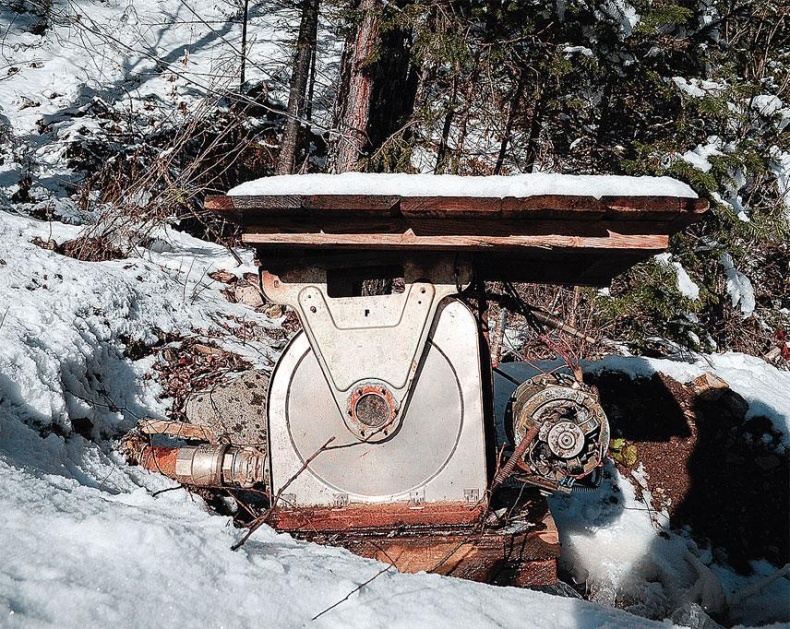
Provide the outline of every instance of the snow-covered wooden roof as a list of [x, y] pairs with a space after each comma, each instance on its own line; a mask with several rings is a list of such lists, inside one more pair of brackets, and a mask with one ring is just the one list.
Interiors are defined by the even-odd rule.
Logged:
[[318, 251], [462, 252], [481, 255], [491, 269], [506, 269], [492, 274], [525, 281], [559, 283], [604, 284], [627, 267], [667, 248], [669, 236], [700, 218], [709, 206], [688, 185], [667, 177], [582, 176], [539, 173], [526, 175], [481, 177], [350, 173], [339, 175], [318, 174], [270, 177], [243, 184], [223, 196], [206, 198], [206, 207], [244, 226], [243, 241], [257, 247], [264, 257], [270, 251], [289, 252], [291, 261], [307, 252], [314, 258]]

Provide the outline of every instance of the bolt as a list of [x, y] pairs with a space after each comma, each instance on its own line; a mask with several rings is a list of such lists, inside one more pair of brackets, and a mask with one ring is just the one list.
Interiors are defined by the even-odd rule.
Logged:
[[316, 313], [317, 311], [316, 307], [311, 305], [310, 310], [312, 313]]

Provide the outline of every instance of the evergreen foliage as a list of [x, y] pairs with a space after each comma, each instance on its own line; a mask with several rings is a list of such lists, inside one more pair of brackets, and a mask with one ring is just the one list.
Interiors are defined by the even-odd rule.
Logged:
[[[555, 1], [421, 0], [383, 4], [384, 31], [396, 29], [408, 40], [404, 51], [419, 78], [413, 111], [361, 161], [364, 169], [390, 171], [416, 170], [440, 173], [487, 174], [544, 171], [598, 174], [669, 175], [687, 182], [714, 206], [705, 223], [674, 239], [671, 252], [702, 290], [695, 301], [679, 294], [674, 269], [648, 262], [615, 283], [612, 297], [594, 297], [599, 325], [617, 319], [618, 334], [631, 341], [658, 334], [695, 348], [703, 337], [708, 349], [736, 348], [763, 354], [789, 324], [787, 250], [790, 208], [777, 163], [790, 154], [788, 93], [789, 9], [785, 2], [735, 3], [718, 0]], [[732, 256], [736, 269], [751, 278], [758, 306], [746, 324], [731, 302], [721, 257], [725, 252]], [[762, 273], [759, 260], [769, 250], [785, 256], [773, 269], [769, 287], [757, 282]]]

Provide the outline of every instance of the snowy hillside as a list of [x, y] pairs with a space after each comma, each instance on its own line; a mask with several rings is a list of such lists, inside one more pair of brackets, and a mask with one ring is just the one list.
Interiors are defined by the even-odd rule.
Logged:
[[[226, 285], [208, 276], [219, 269], [240, 277], [255, 270], [250, 250], [237, 249], [241, 266], [227, 248], [191, 237], [171, 221], [144, 222], [144, 238], [128, 242], [122, 258], [91, 262], [64, 255], [64, 246], [92, 226], [101, 210], [81, 186], [88, 175], [74, 164], [92, 142], [123, 142], [141, 151], [152, 138], [238, 80], [239, 10], [235, 3], [204, 3], [193, 0], [52, 1], [46, 29], [37, 11], [12, 8], [24, 0], [0, 6], [0, 368], [0, 627], [151, 627], [176, 622], [187, 626], [478, 627], [631, 627], [703, 624], [702, 608], [747, 626], [790, 621], [790, 579], [767, 561], [752, 561], [750, 574], [738, 573], [690, 530], [672, 531], [650, 495], [649, 480], [638, 472], [627, 477], [611, 462], [601, 491], [551, 499], [563, 544], [563, 569], [593, 601], [541, 592], [489, 586], [431, 574], [404, 575], [343, 550], [297, 541], [264, 525], [236, 552], [229, 548], [243, 536], [229, 518], [215, 514], [200, 498], [163, 477], [129, 466], [116, 450], [118, 439], [144, 417], [165, 417], [170, 404], [154, 368], [153, 347], [178, 349], [183, 338], [197, 338], [230, 351], [257, 369], [270, 369], [285, 344], [282, 312], [266, 313], [226, 299]], [[709, 370], [719, 375], [749, 403], [747, 417], [766, 416], [782, 438], [771, 446], [778, 457], [790, 449], [790, 374], [750, 356], [732, 353], [694, 356], [687, 362], [614, 356], [590, 368], [594, 372], [610, 369], [636, 376], [662, 372], [684, 383]], [[296, 13], [290, 3], [257, 3], [249, 19], [248, 81], [267, 81], [269, 107], [287, 98], [284, 66], [290, 59]], [[336, 85], [340, 44], [323, 24], [317, 91], [330, 94]], [[319, 127], [331, 105], [327, 99], [314, 120]]]
[[[299, 542], [264, 527], [236, 553], [229, 547], [242, 536], [227, 519], [210, 513], [201, 500], [181, 489], [155, 494], [175, 486], [170, 481], [126, 465], [113, 448], [115, 439], [141, 416], [163, 416], [168, 401], [157, 398], [161, 388], [149, 378], [152, 358], [134, 361], [124, 355], [132, 338], [155, 342], [154, 331], [190, 333], [191, 328], [215, 329], [239, 316], [265, 327], [278, 324], [242, 305], [229, 304], [205, 271], [223, 269], [241, 272], [224, 249], [169, 231], [161, 236], [168, 253], [140, 252], [140, 258], [100, 263], [79, 262], [30, 244], [35, 235], [61, 240], [73, 235], [75, 228], [4, 213], [0, 233], [1, 304], [0, 397], [0, 505], [2, 509], [0, 595], [5, 624], [12, 626], [98, 626], [114, 621], [126, 626], [151, 626], [165, 618], [216, 626], [244, 626], [264, 622], [278, 626], [302, 625], [386, 567], [340, 550]], [[611, 589], [609, 604], [627, 597], [664, 612], [692, 601], [715, 606], [736, 598], [749, 586], [775, 571], [769, 564], [756, 564], [753, 577], [745, 578], [712, 563], [711, 552], [674, 533], [667, 540], [630, 483], [610, 468], [627, 508], [618, 512], [606, 506], [610, 488], [553, 502], [569, 569], [592, 587]], [[526, 620], [534, 627], [645, 626], [646, 620], [596, 604], [539, 593], [480, 585], [433, 575], [402, 575], [386, 572], [319, 620], [326, 626], [514, 626]], [[787, 448], [790, 406], [780, 392], [790, 389], [790, 376], [747, 356], [711, 357], [713, 368], [747, 398], [756, 413], [771, 408]], [[734, 619], [749, 623], [781, 617], [789, 586], [785, 577], [733, 606]], [[601, 366], [643, 375], [659, 368], [684, 381], [710, 368], [702, 357], [694, 364], [613, 357]], [[227, 333], [218, 339], [260, 367], [277, 353], [264, 343], [251, 341], [241, 346]], [[709, 565], [721, 582], [721, 591], [704, 579], [705, 591], [693, 590], [701, 575], [687, 556]], [[75, 428], [84, 417], [93, 428], [83, 436]]]

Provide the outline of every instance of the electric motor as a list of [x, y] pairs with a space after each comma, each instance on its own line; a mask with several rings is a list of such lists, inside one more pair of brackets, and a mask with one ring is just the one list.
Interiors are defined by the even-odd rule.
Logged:
[[549, 490], [569, 492], [577, 480], [590, 476], [601, 465], [609, 443], [609, 426], [595, 388], [577, 381], [573, 376], [565, 373], [538, 375], [522, 383], [514, 392], [509, 403], [509, 416], [512, 423], [514, 445], [518, 446], [531, 427], [537, 428], [537, 436], [527, 449], [519, 466], [522, 480]]

